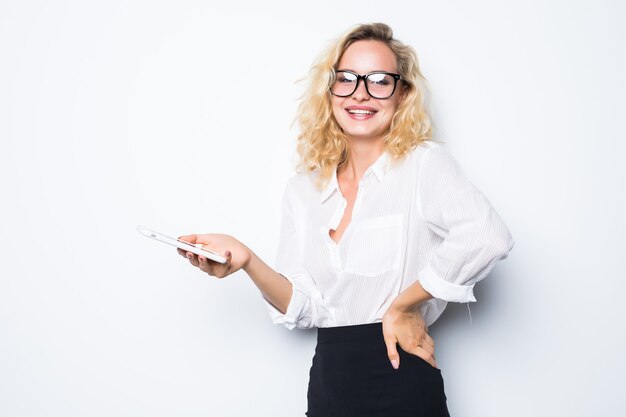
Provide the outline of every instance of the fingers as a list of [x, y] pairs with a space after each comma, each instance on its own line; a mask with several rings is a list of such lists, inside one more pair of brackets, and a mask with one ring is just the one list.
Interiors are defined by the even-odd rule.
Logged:
[[383, 333], [384, 339], [387, 349], [388, 357], [394, 369], [399, 369], [400, 359], [396, 346], [397, 340], [394, 334], [387, 334]]
[[199, 267], [199, 261], [198, 256], [190, 252], [186, 252], [186, 256], [191, 264], [196, 267]]
[[408, 353], [412, 353], [428, 362], [431, 366], [436, 367], [437, 367], [437, 365], [434, 357], [434, 353], [428, 351], [422, 347], [420, 346], [415, 347], [413, 351]]
[[[415, 347], [410, 351], [407, 351], [407, 353], [415, 355], [421, 358], [434, 367], [438, 367], [436, 361], [434, 354], [434, 349], [431, 344], [425, 343], [423, 347], [419, 345]], [[400, 357], [396, 348], [397, 339], [392, 335], [384, 335], [384, 338], [387, 349], [388, 357], [394, 369], [398, 369], [400, 364]]]
[[436, 368], [437, 364], [434, 351], [434, 341], [431, 336], [424, 332], [421, 338], [417, 337], [413, 338], [410, 340], [404, 340], [404, 343], [401, 343], [401, 347], [408, 353], [419, 357], [430, 364], [432, 366]]
[[434, 348], [434, 341], [431, 336], [427, 333], [424, 333], [423, 339], [424, 341], [425, 342]]
[[425, 336], [422, 340], [422, 342], [418, 344], [418, 348], [419, 347], [423, 349], [431, 355], [435, 354], [434, 353], [434, 341], [431, 340], [433, 339], [428, 336], [428, 338], [430, 338], [430, 343], [426, 338], [427, 334], [425, 334]]
[[206, 258], [203, 256], [198, 256], [199, 266], [200, 269], [205, 272], [212, 276], [215, 276], [219, 278], [224, 277], [221, 274], [221, 264]]
[[218, 263], [203, 256], [198, 256], [199, 268], [210, 275], [219, 278], [223, 278], [229, 275], [230, 271], [232, 255], [231, 251], [226, 251], [224, 255], [227, 261], [225, 264]]
[[[231, 273], [232, 252], [227, 250], [223, 253], [227, 261], [223, 264], [216, 262], [201, 255], [197, 255], [183, 249], [177, 248], [178, 254], [188, 259], [191, 264], [196, 267], [212, 276], [219, 278], [223, 278]], [[203, 243], [202, 247], [209, 250], [216, 251], [216, 250], [205, 243], [210, 243], [206, 238], [207, 235], [195, 235], [181, 235], [178, 239], [192, 244], [198, 247]]]
[[209, 273], [209, 275], [213, 275], [209, 260], [208, 260], [203, 256], [198, 256], [199, 268], [201, 270], [204, 272]]
[[407, 352], [417, 356], [421, 358], [427, 362], [433, 367], [437, 367], [434, 351], [434, 341], [428, 333], [424, 332], [421, 341], [413, 347]]

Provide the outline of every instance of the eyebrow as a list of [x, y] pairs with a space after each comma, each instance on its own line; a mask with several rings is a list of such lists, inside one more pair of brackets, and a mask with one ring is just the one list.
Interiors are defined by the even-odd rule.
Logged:
[[[397, 69], [396, 71], [382, 70], [374, 70], [364, 73], [365, 74], [375, 73], [378, 72], [382, 72], [397, 73]], [[335, 70], [338, 71], [349, 71], [357, 74], [361, 74], [357, 71], [352, 69], [346, 68], [339, 68]]]

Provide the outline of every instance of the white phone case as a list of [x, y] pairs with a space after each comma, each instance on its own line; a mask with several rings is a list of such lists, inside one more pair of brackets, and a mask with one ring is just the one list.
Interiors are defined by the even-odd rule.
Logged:
[[201, 248], [193, 244], [179, 240], [144, 227], [140, 225], [136, 228], [142, 235], [179, 248], [195, 254], [200, 255], [219, 263], [223, 264], [227, 263], [227, 259], [218, 253]]

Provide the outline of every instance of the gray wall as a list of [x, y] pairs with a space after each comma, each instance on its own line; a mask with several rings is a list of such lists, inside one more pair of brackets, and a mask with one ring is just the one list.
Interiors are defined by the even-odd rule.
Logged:
[[453, 416], [617, 416], [624, 408], [624, 303], [625, 167], [626, 98], [625, 4], [615, 1], [333, 2], [226, 2], [217, 6], [201, 1], [165, 2], [143, 1], [5, 1], [0, 2], [0, 255], [0, 416], [86, 416], [257, 415], [300, 416], [306, 409], [306, 386], [316, 333], [272, 326], [257, 289], [242, 272], [222, 281], [200, 274], [168, 248], [141, 237], [134, 229], [138, 223], [175, 235], [199, 231], [231, 233], [273, 264], [278, 236], [280, 196], [294, 162], [296, 99], [303, 89], [293, 82], [304, 75], [324, 43], [357, 22], [385, 21], [395, 29], [397, 37], [415, 47], [432, 88], [432, 109], [438, 139], [444, 139], [470, 179], [485, 193], [510, 228], [517, 245], [478, 288], [471, 322], [465, 305], [452, 305], [432, 330]]

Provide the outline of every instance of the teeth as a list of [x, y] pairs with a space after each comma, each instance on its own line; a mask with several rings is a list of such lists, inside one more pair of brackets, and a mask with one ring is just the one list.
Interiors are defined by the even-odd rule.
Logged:
[[347, 111], [351, 114], [362, 114], [367, 115], [374, 114], [374, 112], [373, 111], [357, 109], [350, 109]]

